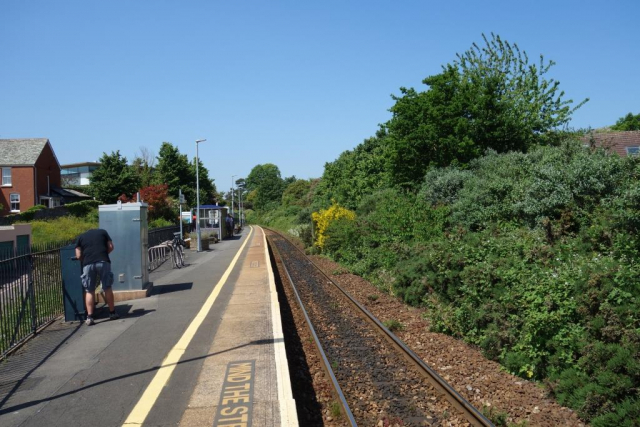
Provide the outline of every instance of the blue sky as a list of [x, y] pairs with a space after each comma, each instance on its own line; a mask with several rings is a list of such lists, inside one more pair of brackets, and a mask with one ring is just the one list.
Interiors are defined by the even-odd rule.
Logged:
[[573, 115], [572, 127], [603, 127], [629, 112], [640, 113], [640, 32], [637, 25], [640, 1], [437, 1], [223, 1], [69, 1], [1, 0], [0, 9], [0, 138], [49, 137], [61, 164], [96, 160], [105, 152], [120, 150], [130, 161], [142, 146], [157, 154], [161, 141], [169, 141], [191, 157], [195, 156], [195, 139], [208, 138], [200, 147], [200, 156], [220, 190], [230, 188], [232, 175], [246, 176], [255, 164], [276, 163], [284, 176], [320, 177], [325, 163], [371, 136], [390, 116], [391, 94], [398, 94], [401, 86], [425, 89], [421, 81], [481, 39], [481, 34], [493, 32], [518, 45], [534, 60], [541, 54], [557, 63], [548, 76], [559, 80], [568, 100], [591, 100]]

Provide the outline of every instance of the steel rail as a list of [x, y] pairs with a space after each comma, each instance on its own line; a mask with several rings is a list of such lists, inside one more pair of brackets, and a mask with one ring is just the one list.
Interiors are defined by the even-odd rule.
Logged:
[[288, 238], [278, 231], [264, 227], [266, 229], [280, 236], [292, 245], [303, 255], [305, 260], [318, 270], [323, 276], [343, 294], [352, 305], [358, 309], [364, 319], [376, 326], [403, 356], [417, 367], [423, 374], [431, 384], [435, 386], [445, 397], [473, 426], [484, 427], [495, 427], [493, 423], [487, 418], [476, 408], [462, 396], [437, 373], [431, 368], [414, 352], [386, 327], [371, 313], [331, 278], [318, 266], [297, 246], [291, 242]]
[[275, 244], [269, 244], [275, 256], [279, 258], [282, 266], [296, 297], [299, 307], [304, 316], [306, 323], [313, 338], [315, 345], [322, 360], [323, 367], [330, 379], [336, 396], [337, 396], [344, 413], [349, 423], [353, 427], [357, 427], [356, 421], [343, 393], [341, 388], [338, 383], [334, 373], [328, 360], [313, 326], [287, 267], [279, 250]]

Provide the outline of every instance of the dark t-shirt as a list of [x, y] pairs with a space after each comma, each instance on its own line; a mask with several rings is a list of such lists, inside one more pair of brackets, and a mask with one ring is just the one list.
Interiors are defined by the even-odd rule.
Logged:
[[76, 248], [80, 248], [82, 257], [82, 266], [88, 265], [96, 262], [105, 261], [110, 263], [110, 259], [108, 255], [108, 243], [111, 239], [108, 233], [102, 229], [93, 229], [86, 232], [79, 237], [76, 244]]

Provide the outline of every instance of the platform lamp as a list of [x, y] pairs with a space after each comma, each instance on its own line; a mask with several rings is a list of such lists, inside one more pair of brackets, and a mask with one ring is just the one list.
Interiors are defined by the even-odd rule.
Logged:
[[197, 245], [197, 252], [202, 252], [201, 245], [201, 241], [200, 218], [200, 213], [199, 190], [199, 166], [198, 151], [198, 147], [199, 143], [207, 141], [206, 139], [200, 139], [195, 141], [196, 143], [196, 184], [197, 206], [196, 221], [197, 221], [196, 225]]
[[243, 225], [243, 219], [242, 221], [243, 215], [243, 189], [244, 188], [240, 187], [239, 196], [239, 221], [241, 228]]
[[234, 197], [235, 187], [234, 178], [239, 175], [232, 175], [232, 183], [231, 192], [232, 198], [231, 209], [231, 213], [232, 219], [234, 216]]

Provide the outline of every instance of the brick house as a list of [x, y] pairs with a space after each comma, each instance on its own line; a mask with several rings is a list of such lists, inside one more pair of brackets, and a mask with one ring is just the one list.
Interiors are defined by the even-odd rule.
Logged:
[[640, 131], [619, 131], [615, 132], [597, 132], [586, 135], [580, 139], [586, 145], [592, 145], [598, 147], [603, 147], [609, 151], [609, 152], [616, 153], [622, 157], [640, 155]]
[[37, 139], [0, 139], [0, 203], [2, 207], [0, 217], [12, 213], [23, 212], [35, 205], [42, 204], [48, 207], [60, 206], [61, 197], [53, 190], [60, 187], [61, 183], [60, 165], [48, 139], [44, 138]]

